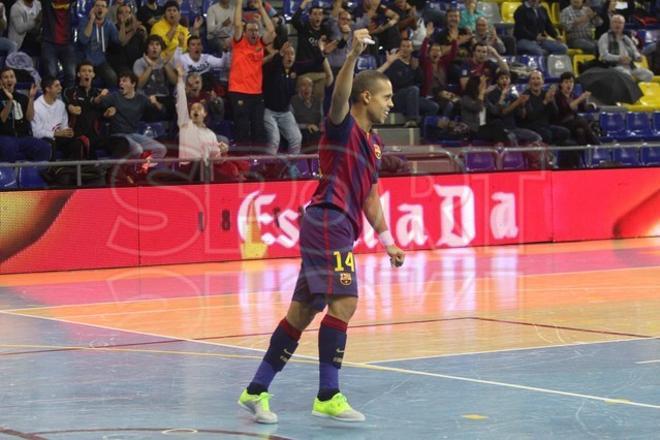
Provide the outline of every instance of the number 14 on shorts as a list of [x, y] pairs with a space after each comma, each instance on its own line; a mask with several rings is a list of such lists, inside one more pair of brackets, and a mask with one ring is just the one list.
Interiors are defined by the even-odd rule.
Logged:
[[350, 268], [350, 272], [355, 272], [355, 266], [353, 252], [349, 251], [342, 255], [342, 253], [338, 251], [334, 251], [333, 255], [335, 258], [335, 262], [336, 264], [334, 270], [336, 272], [346, 272], [346, 267]]

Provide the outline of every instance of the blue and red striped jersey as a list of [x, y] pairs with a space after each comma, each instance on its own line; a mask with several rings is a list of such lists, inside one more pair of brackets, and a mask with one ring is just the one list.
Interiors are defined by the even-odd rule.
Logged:
[[360, 128], [349, 111], [342, 124], [336, 125], [326, 118], [325, 131], [319, 143], [319, 155], [321, 176], [319, 184], [312, 198], [310, 205], [332, 205], [345, 212], [352, 223], [355, 231], [355, 240], [359, 236], [362, 226], [362, 212], [364, 203], [373, 184], [377, 183], [383, 145], [381, 138], [376, 133], [368, 133]]

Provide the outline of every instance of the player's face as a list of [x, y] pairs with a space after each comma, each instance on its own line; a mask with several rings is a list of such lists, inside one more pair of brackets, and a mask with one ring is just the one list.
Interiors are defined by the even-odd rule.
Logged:
[[371, 122], [381, 124], [385, 121], [390, 111], [394, 105], [392, 100], [393, 94], [391, 82], [383, 80], [378, 80], [373, 92], [367, 92], [369, 97], [369, 101], [367, 105], [367, 112]]

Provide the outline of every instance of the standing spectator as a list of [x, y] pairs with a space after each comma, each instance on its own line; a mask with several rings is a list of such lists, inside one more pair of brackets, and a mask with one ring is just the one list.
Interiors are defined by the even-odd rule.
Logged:
[[458, 46], [454, 59], [447, 69], [447, 78], [449, 82], [454, 83], [459, 81], [461, 73], [461, 67], [470, 57], [472, 42], [471, 32], [467, 29], [463, 29], [459, 28], [459, 22], [460, 18], [459, 11], [453, 8], [449, 8], [446, 14], [446, 19], [447, 23], [446, 28], [439, 32], [432, 33], [431, 40], [443, 46], [443, 53], [447, 52], [453, 44], [454, 41], [458, 41]]
[[31, 86], [28, 97], [15, 91], [16, 79], [14, 71], [10, 68], [3, 68], [0, 72], [0, 162], [14, 162], [18, 160], [47, 161], [51, 156], [51, 146], [46, 141], [32, 137], [30, 124], [34, 117], [34, 99], [38, 90], [35, 84]]
[[[635, 0], [605, 0], [605, 1], [599, 10], [599, 15], [602, 20], [602, 24], [596, 28], [595, 38], [597, 40], [604, 34], [610, 30], [610, 21], [613, 16], [618, 14], [623, 15], [625, 19], [628, 19], [633, 13], [635, 9]], [[618, 9], [622, 5], [626, 5], [625, 9]]]
[[188, 40], [187, 49], [187, 53], [182, 54], [180, 49], [176, 50], [174, 60], [176, 65], [182, 64], [187, 75], [192, 72], [200, 74], [204, 81], [204, 90], [210, 90], [215, 89], [217, 81], [211, 69], [229, 69], [230, 56], [226, 55], [219, 57], [204, 53], [201, 38], [197, 36], [191, 36]]
[[134, 62], [133, 71], [137, 77], [137, 88], [148, 96], [155, 96], [161, 106], [157, 107], [152, 106], [147, 108], [145, 112], [145, 121], [160, 121], [173, 119], [174, 100], [170, 91], [170, 85], [176, 84], [177, 78], [176, 70], [169, 59], [164, 60], [161, 56], [163, 45], [162, 39], [157, 35], [149, 35], [148, 40], [147, 47], [143, 56]]
[[312, 3], [311, 0], [303, 0], [299, 8], [295, 13], [292, 19], [292, 23], [298, 34], [298, 43], [296, 53], [296, 61], [295, 70], [298, 75], [308, 75], [314, 83], [314, 91], [315, 95], [322, 97], [324, 93], [324, 85], [325, 75], [323, 71], [322, 58], [318, 56], [320, 52], [319, 45], [320, 39], [329, 39], [332, 35], [327, 25], [323, 25], [323, 9], [318, 6], [312, 6], [310, 11], [308, 20], [303, 20], [302, 15], [308, 5]]
[[34, 117], [31, 124], [34, 137], [45, 140], [50, 143], [55, 151], [60, 151], [65, 159], [74, 160], [79, 160], [88, 158], [88, 150], [89, 144], [85, 145], [79, 138], [75, 137], [74, 131], [69, 125], [68, 117], [64, 102], [59, 97], [62, 90], [59, 80], [48, 77], [43, 79], [41, 84], [44, 94], [34, 102]]
[[[179, 3], [175, 0], [168, 0], [164, 6], [164, 16], [154, 24], [151, 30], [151, 35], [158, 35], [163, 39], [164, 45], [163, 51], [161, 56], [167, 59], [174, 53], [177, 47], [185, 52], [187, 41], [191, 34], [187, 27], [180, 24], [181, 16]], [[199, 36], [199, 29], [203, 21], [202, 17], [197, 17], [194, 22], [192, 34]]]
[[11, 6], [8, 35], [8, 38], [14, 42], [18, 50], [26, 53], [32, 56], [36, 56], [40, 54], [38, 38], [41, 36], [41, 16], [42, 7], [39, 0], [18, 0]]
[[106, 18], [108, 9], [106, 0], [95, 0], [94, 4], [90, 12], [88, 19], [81, 24], [78, 34], [78, 41], [83, 46], [85, 59], [89, 60], [94, 64], [95, 71], [107, 87], [114, 86], [117, 82], [117, 74], [107, 61], [106, 56], [106, 52], [110, 44], [120, 45], [119, 36], [115, 25]]
[[[478, 42], [473, 49], [473, 56], [469, 61], [462, 66], [460, 82], [461, 89], [465, 89], [466, 83], [471, 76], [486, 77], [489, 86], [495, 82], [495, 76], [498, 69], [503, 70], [508, 70], [508, 66], [506, 62], [497, 52], [493, 47]], [[489, 57], [496, 58], [497, 62], [492, 61]]]
[[540, 135], [545, 143], [556, 146], [564, 145], [570, 134], [569, 130], [564, 127], [551, 124], [556, 119], [558, 112], [555, 96], [557, 88], [554, 84], [544, 93], [543, 87], [544, 83], [542, 73], [537, 70], [531, 73], [528, 82], [528, 88], [524, 93], [530, 97], [519, 110], [519, 115], [521, 122], [521, 126], [534, 131]]
[[412, 34], [417, 28], [417, 21], [418, 19], [416, 7], [408, 2], [408, 0], [394, 0], [391, 6], [391, 10], [400, 16], [396, 26], [402, 38], [406, 38], [411, 39]]
[[554, 26], [551, 22], [546, 9], [539, 4], [540, 0], [527, 0], [521, 6], [517, 8], [514, 14], [514, 35], [517, 41], [517, 48], [519, 52], [527, 53], [539, 56], [547, 55], [548, 53], [557, 54], [566, 54], [568, 50], [566, 46], [558, 40], [558, 33]]
[[445, 117], [450, 117], [454, 108], [454, 104], [458, 99], [450, 92], [446, 90], [448, 85], [447, 76], [447, 71], [448, 67], [453, 61], [456, 55], [461, 38], [470, 38], [465, 36], [459, 37], [459, 40], [454, 40], [450, 46], [442, 46], [437, 42], [432, 42], [430, 36], [433, 34], [434, 26], [432, 22], [428, 22], [426, 26], [427, 36], [423, 41], [420, 51], [420, 64], [423, 74], [422, 87], [420, 91], [422, 97], [431, 97], [439, 106], [439, 112]]
[[326, 44], [325, 49], [327, 53], [327, 58], [332, 70], [334, 76], [336, 75], [345, 61], [347, 56], [351, 49], [350, 46], [352, 39], [352, 18], [350, 13], [341, 7], [341, 0], [335, 0], [329, 21], [330, 33], [330, 39], [333, 43]]
[[142, 157], [148, 150], [153, 158], [163, 158], [167, 152], [166, 146], [145, 135], [138, 133], [138, 124], [143, 118], [146, 108], [151, 105], [161, 110], [162, 106], [154, 95], [147, 97], [145, 95], [136, 93], [137, 77], [133, 72], [127, 71], [119, 74], [119, 90], [101, 98], [101, 104], [105, 110], [104, 116], [111, 119], [110, 132], [112, 136], [122, 137], [128, 141], [130, 148], [130, 156], [135, 157]]
[[624, 34], [625, 18], [621, 15], [613, 15], [610, 21], [610, 31], [602, 35], [598, 41], [598, 47], [600, 60], [607, 63], [615, 69], [631, 76], [637, 81], [648, 82], [652, 81], [654, 73], [649, 70], [635, 65], [634, 62], [641, 60], [641, 55], [637, 49], [631, 38]]
[[1, 37], [4, 33], [5, 29], [7, 29], [7, 20], [5, 7], [5, 3], [0, 3], [0, 52], [4, 52], [4, 54], [14, 53], [17, 50], [16, 43], [9, 39], [10, 38]]
[[248, 22], [243, 26], [240, 3], [235, 7], [233, 45], [229, 81], [229, 91], [235, 125], [235, 139], [238, 144], [243, 146], [264, 143], [264, 104], [262, 90], [263, 76], [262, 65], [264, 57], [264, 48], [274, 40], [275, 36], [274, 27], [263, 6], [261, 0], [257, 0], [256, 4], [266, 29], [264, 35], [260, 37], [260, 27], [259, 22]]
[[164, 13], [163, 7], [159, 5], [157, 0], [146, 0], [139, 9], [137, 15], [138, 20], [144, 25], [148, 33], [150, 33], [152, 27], [157, 21], [161, 19]]
[[231, 0], [220, 0], [210, 6], [207, 12], [206, 18], [207, 36], [207, 40], [211, 50], [221, 52], [230, 49], [234, 26], [232, 21], [235, 14], [234, 7], [231, 3]]
[[71, 20], [71, 0], [42, 0], [43, 25], [42, 34], [41, 57], [44, 72], [46, 76], [57, 77], [58, 73], [58, 62], [61, 64], [64, 75], [64, 87], [71, 87], [75, 79], [75, 69], [76, 57], [73, 42], [73, 32]]
[[571, 0], [570, 5], [562, 10], [560, 16], [560, 21], [563, 28], [566, 32], [567, 47], [580, 49], [587, 53], [596, 53], [597, 49], [597, 43], [594, 39], [594, 35], [595, 27], [601, 25], [603, 21], [592, 9], [584, 5], [584, 0]]
[[139, 59], [145, 51], [147, 34], [146, 28], [135, 17], [129, 4], [123, 4], [117, 8], [116, 22], [116, 26], [118, 30], [119, 39], [122, 44], [118, 46], [111, 47], [108, 54], [108, 61], [115, 72], [133, 69], [134, 62]]
[[478, 18], [483, 17], [482, 13], [477, 10], [477, 0], [464, 0], [464, 4], [465, 8], [460, 12], [459, 28], [467, 28], [474, 32], [476, 27], [476, 22]]
[[439, 108], [437, 103], [424, 97], [420, 97], [420, 87], [422, 83], [423, 76], [417, 59], [412, 57], [413, 48], [411, 40], [402, 40], [399, 51], [388, 55], [387, 60], [383, 65], [378, 68], [378, 71], [385, 73], [390, 80], [392, 84], [394, 94], [393, 99], [395, 110], [404, 114], [407, 120], [405, 127], [416, 127], [419, 121], [420, 114], [423, 116], [436, 114]]
[[511, 41], [514, 47], [511, 51], [507, 50], [504, 42], [497, 34], [496, 30], [490, 25], [485, 17], [480, 17], [476, 19], [474, 38], [475, 43], [480, 43], [494, 48], [500, 55], [504, 55], [506, 53], [515, 54], [515, 39], [511, 38]]
[[[207, 91], [202, 88], [203, 81], [201, 75], [193, 71], [192, 73], [188, 74], [186, 80], [186, 92], [188, 104], [189, 106], [198, 102], [203, 104], [207, 111], [207, 117], [212, 123], [219, 122], [222, 118], [224, 114], [224, 104], [221, 98], [217, 96], [213, 90]], [[227, 141], [224, 136], [218, 135], [219, 139], [221, 136], [223, 141]]]
[[314, 154], [318, 152], [318, 145], [321, 135], [320, 131], [322, 119], [322, 103], [320, 99], [313, 95], [313, 83], [310, 78], [302, 76], [298, 78], [297, 85], [297, 94], [292, 97], [291, 104], [296, 121], [302, 135], [302, 153]]
[[400, 44], [401, 36], [396, 26], [399, 20], [399, 15], [391, 9], [382, 4], [380, 0], [363, 0], [362, 5], [357, 7], [354, 13], [356, 20], [355, 29], [367, 28], [371, 36], [377, 38], [377, 43], [376, 47], [381, 46], [387, 51], [398, 48]]

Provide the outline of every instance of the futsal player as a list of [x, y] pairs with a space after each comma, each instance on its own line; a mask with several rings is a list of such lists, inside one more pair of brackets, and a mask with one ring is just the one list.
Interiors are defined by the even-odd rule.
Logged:
[[348, 324], [357, 307], [357, 279], [352, 245], [361, 233], [363, 211], [385, 247], [393, 266], [402, 266], [405, 253], [396, 245], [383, 216], [377, 181], [383, 141], [371, 130], [374, 124], [384, 122], [393, 104], [391, 83], [385, 75], [376, 71], [363, 71], [354, 77], [356, 62], [370, 37], [366, 28], [354, 32], [351, 51], [337, 76], [330, 109], [326, 121], [326, 130], [319, 144], [321, 179], [302, 220], [300, 239], [302, 265], [289, 310], [272, 335], [269, 347], [251, 382], [241, 395], [238, 403], [253, 414], [257, 423], [277, 423], [277, 415], [270, 410], [268, 389], [276, 374], [281, 371], [296, 349], [302, 332], [312, 321], [316, 314], [328, 308], [322, 320], [318, 334], [320, 380], [318, 394], [313, 404], [312, 415], [350, 422], [365, 421], [364, 415], [353, 409], [339, 389], [338, 377], [346, 345]]

